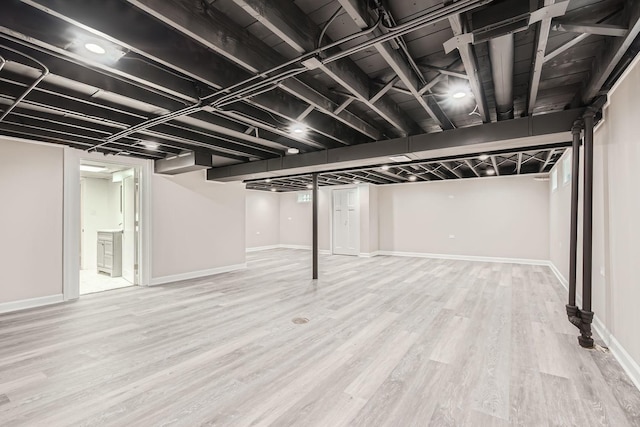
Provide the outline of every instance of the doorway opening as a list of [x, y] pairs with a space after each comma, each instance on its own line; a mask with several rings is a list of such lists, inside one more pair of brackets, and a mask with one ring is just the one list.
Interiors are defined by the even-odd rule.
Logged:
[[80, 251], [79, 294], [81, 295], [132, 286], [139, 284], [138, 271], [139, 221], [139, 169], [130, 165], [121, 165], [90, 160], [80, 160]]

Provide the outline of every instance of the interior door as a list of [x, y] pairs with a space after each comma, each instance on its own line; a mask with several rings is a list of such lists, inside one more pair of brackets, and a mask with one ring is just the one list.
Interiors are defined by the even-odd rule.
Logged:
[[359, 255], [359, 231], [358, 188], [348, 188], [346, 189], [338, 189], [333, 191], [333, 253], [343, 255]]
[[134, 176], [128, 176], [122, 181], [123, 197], [123, 226], [122, 249], [122, 277], [132, 284], [136, 284], [135, 276], [136, 252], [136, 235], [135, 228], [136, 208], [135, 197], [136, 193]]

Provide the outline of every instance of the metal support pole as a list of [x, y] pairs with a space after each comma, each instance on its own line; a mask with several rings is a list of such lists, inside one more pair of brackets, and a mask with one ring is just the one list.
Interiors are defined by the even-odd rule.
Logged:
[[569, 298], [568, 305], [572, 307], [576, 307], [576, 291], [577, 269], [577, 247], [578, 225], [579, 174], [580, 152], [580, 140], [581, 128], [579, 123], [575, 123], [572, 129], [573, 140], [572, 143], [572, 171], [571, 194], [571, 214], [570, 243], [569, 276]]
[[594, 342], [591, 336], [591, 325], [593, 318], [593, 313], [591, 309], [592, 283], [592, 222], [593, 200], [593, 140], [594, 112], [590, 110], [584, 115], [584, 168], [583, 235], [583, 291], [582, 293], [583, 305], [580, 311], [580, 317], [582, 321], [581, 334], [579, 338], [579, 342], [582, 347], [591, 348]]
[[318, 258], [319, 254], [318, 247], [318, 174], [313, 172], [312, 177], [312, 217], [312, 255], [313, 259], [312, 264], [312, 279], [318, 279]]

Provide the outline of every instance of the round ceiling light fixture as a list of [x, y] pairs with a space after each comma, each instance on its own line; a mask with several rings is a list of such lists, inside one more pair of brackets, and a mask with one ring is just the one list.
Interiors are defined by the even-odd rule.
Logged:
[[271, 188], [270, 190], [271, 192], [275, 192], [278, 190], [275, 188]]
[[489, 168], [486, 170], [486, 174], [489, 175], [495, 175], [495, 170], [493, 168]]
[[412, 182], [416, 181], [417, 180], [417, 176], [416, 175], [412, 175], [408, 177], [408, 180]]
[[305, 133], [306, 129], [303, 124], [298, 123], [296, 124], [294, 124], [291, 129], [293, 133], [300, 135], [301, 134]]
[[467, 96], [467, 93], [463, 91], [454, 91], [451, 96], [455, 99], [461, 99]]
[[307, 184], [306, 187], [308, 189], [313, 189], [313, 184]]
[[389, 166], [388, 165], [384, 165], [380, 167], [382, 168], [381, 169], [385, 171], [389, 170]]
[[490, 157], [486, 154], [483, 154], [478, 157], [479, 160], [484, 161], [488, 159]]
[[295, 148], [288, 148], [287, 151], [288, 154], [297, 154], [301, 151], [299, 149]]
[[106, 49], [98, 44], [89, 42], [84, 44], [85, 49], [86, 49], [91, 52], [99, 55], [103, 55], [106, 53]]
[[269, 178], [265, 179], [266, 184], [267, 183], [270, 183], [271, 182], [271, 178]]
[[145, 141], [141, 143], [145, 148], [153, 150], [155, 150], [159, 148], [159, 144], [155, 142]]

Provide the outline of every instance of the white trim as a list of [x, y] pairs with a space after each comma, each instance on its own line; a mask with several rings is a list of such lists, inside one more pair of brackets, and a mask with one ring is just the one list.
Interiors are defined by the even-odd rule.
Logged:
[[568, 282], [553, 263], [554, 262], [549, 261], [549, 267], [566, 290], [568, 291]]
[[64, 147], [63, 154], [63, 271], [63, 284], [62, 288], [64, 300], [74, 300], [79, 298], [80, 244], [80, 225], [81, 221], [80, 216], [80, 169], [79, 171], [80, 160], [79, 151], [68, 147]]
[[278, 248], [285, 249], [290, 249], [307, 250], [311, 250], [312, 248], [311, 246], [303, 245], [293, 245], [285, 244], [282, 244], [278, 245]]
[[14, 301], [4, 303], [0, 303], [0, 313], [6, 313], [49, 305], [64, 302], [64, 299], [62, 294], [48, 296]]
[[121, 156], [105, 156], [100, 153], [90, 153], [64, 146], [63, 177], [63, 290], [64, 300], [74, 300], [79, 298], [80, 245], [78, 243], [80, 239], [80, 175], [79, 168], [81, 160], [91, 160], [104, 163], [131, 166], [139, 172], [140, 197], [139, 204], [140, 209], [138, 257], [139, 271], [138, 284], [142, 286], [148, 286], [150, 281], [151, 263], [152, 256], [151, 251], [151, 169], [152, 161]]
[[268, 245], [270, 246], [266, 246], [254, 247], [246, 248], [246, 251], [247, 253], [260, 251], [267, 250], [277, 249], [280, 248], [280, 245]]
[[[612, 354], [629, 377], [638, 390], [640, 390], [640, 365], [636, 362], [608, 329], [605, 324], [601, 321], [597, 315], [594, 315], [593, 324], [593, 328], [598, 335], [609, 348]], [[551, 261], [549, 266], [565, 289], [568, 291], [568, 282]], [[582, 303], [580, 295], [576, 295], [576, 304], [581, 307]]]
[[245, 269], [247, 268], [247, 263], [226, 266], [203, 270], [172, 275], [152, 278], [150, 282], [150, 286], [160, 285], [175, 282], [199, 278]]
[[380, 251], [373, 251], [375, 252], [367, 253], [361, 253], [360, 252], [359, 257], [368, 258], [374, 257], [380, 255], [381, 255]]
[[[278, 244], [274, 245], [264, 246], [260, 247], [246, 248], [246, 252], [254, 252], [266, 250], [281, 249], [307, 250], [312, 250], [311, 246], [301, 245]], [[319, 249], [319, 254], [331, 254], [331, 251], [327, 249]]]
[[491, 257], [478, 256], [460, 255], [438, 254], [429, 253], [411, 252], [385, 251], [378, 251], [377, 254], [379, 255], [426, 258], [441, 259], [460, 260], [464, 261], [483, 262], [506, 263], [533, 265], [541, 265], [548, 266], [550, 262], [546, 260], [525, 259], [517, 258]]
[[640, 366], [629, 354], [613, 335], [610, 335], [610, 342], [608, 345], [611, 352], [616, 359], [620, 364], [638, 390], [640, 390]]

